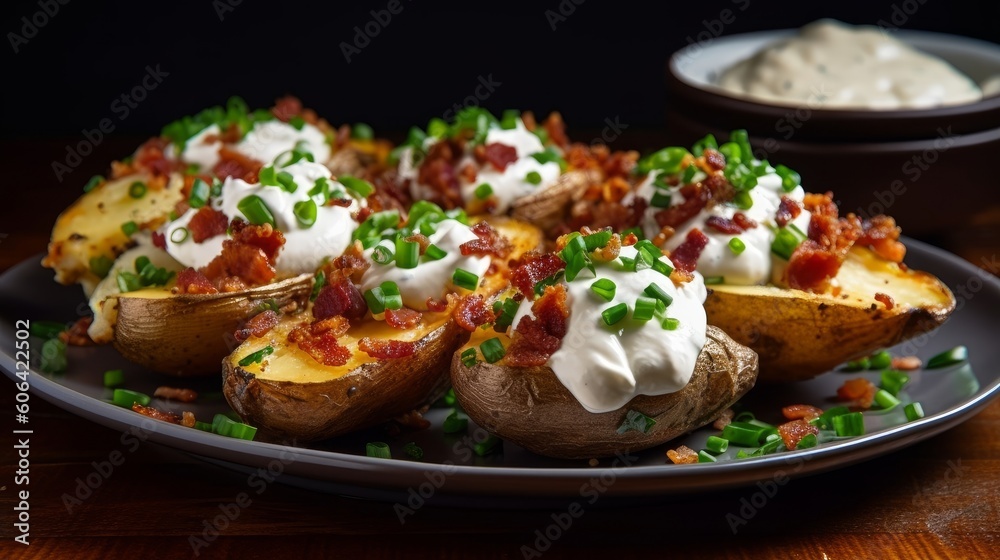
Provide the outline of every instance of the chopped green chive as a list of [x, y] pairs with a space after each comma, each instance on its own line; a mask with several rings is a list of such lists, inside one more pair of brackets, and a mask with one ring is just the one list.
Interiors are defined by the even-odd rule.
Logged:
[[139, 199], [145, 196], [147, 189], [146, 184], [140, 181], [135, 181], [130, 185], [129, 190], [129, 195], [134, 199]]
[[610, 301], [614, 298], [616, 290], [616, 284], [612, 280], [605, 278], [601, 278], [592, 283], [590, 287], [592, 291], [606, 301]]
[[628, 305], [625, 303], [620, 303], [606, 309], [601, 313], [604, 323], [609, 326], [613, 326], [625, 318], [628, 313]]
[[447, 255], [447, 252], [437, 246], [433, 244], [430, 244], [425, 251], [424, 256], [427, 260], [439, 260], [443, 258]]
[[648, 296], [663, 302], [664, 306], [669, 306], [673, 301], [673, 299], [662, 287], [655, 283], [651, 283], [645, 288], [644, 293]]
[[713, 134], [709, 134], [695, 143], [692, 148], [692, 153], [696, 156], [701, 156], [707, 148], [709, 149], [718, 150], [718, 144], [716, 139]]
[[171, 232], [170, 239], [172, 243], [178, 244], [182, 243], [188, 239], [189, 235], [189, 230], [184, 227], [178, 227]]
[[281, 186], [277, 179], [277, 174], [275, 168], [272, 166], [266, 166], [261, 169], [258, 174], [258, 181], [263, 186]]
[[741, 239], [734, 237], [729, 241], [728, 245], [731, 251], [736, 255], [740, 255], [745, 251], [746, 247], [745, 243]]
[[138, 290], [142, 288], [142, 282], [140, 277], [132, 272], [124, 271], [119, 271], [116, 278], [117, 285], [120, 292], [125, 293]]
[[245, 367], [255, 363], [261, 363], [265, 357], [272, 354], [274, 350], [272, 346], [268, 345], [255, 352], [249, 354], [238, 362], [239, 366]]
[[958, 346], [954, 348], [936, 355], [930, 359], [924, 369], [937, 369], [950, 366], [961, 363], [968, 360], [968, 349], [964, 346]]
[[675, 318], [668, 318], [670, 317], [662, 319], [661, 326], [664, 330], [674, 331], [679, 327], [680, 323], [679, 319]]
[[492, 186], [488, 183], [482, 183], [475, 189], [474, 194], [476, 198], [480, 200], [484, 200], [488, 198], [493, 194], [493, 190]]
[[515, 129], [517, 127], [517, 123], [520, 118], [520, 112], [516, 110], [505, 110], [502, 114], [500, 122], [500, 127], [505, 130]]
[[785, 192], [790, 192], [802, 183], [800, 174], [783, 165], [780, 164], [775, 167], [775, 172], [782, 180], [782, 187]]
[[99, 278], [103, 278], [107, 276], [114, 264], [113, 260], [106, 256], [100, 254], [100, 256], [89, 258], [89, 268], [92, 273]]
[[374, 316], [382, 313], [385, 311], [385, 297], [380, 285], [364, 292], [363, 296], [369, 309]]
[[370, 442], [366, 444], [366, 456], [375, 458], [386, 459], [391, 459], [391, 454], [389, 445], [383, 442]]
[[683, 161], [688, 154], [687, 149], [680, 147], [667, 147], [650, 155], [638, 162], [637, 169], [638, 175], [644, 175], [653, 170], [659, 170], [669, 175], [680, 172]]
[[294, 116], [288, 119], [288, 123], [292, 126], [297, 130], [302, 130], [306, 123], [303, 117], [299, 116]]
[[845, 406], [837, 406], [831, 408], [823, 413], [817, 420], [820, 427], [824, 429], [834, 429], [833, 419], [840, 416], [850, 413], [850, 409]]
[[403, 308], [401, 293], [396, 283], [392, 281], [383, 281], [379, 287], [383, 297], [383, 304], [385, 309], [397, 310]]
[[519, 303], [512, 298], [506, 298], [503, 302], [497, 301], [493, 303], [493, 310], [496, 317], [494, 324], [494, 329], [501, 332], [512, 325], [515, 316], [519, 308]]
[[419, 460], [423, 458], [424, 453], [422, 448], [418, 446], [415, 442], [409, 442], [403, 446], [403, 452], [408, 456], [414, 459]]
[[533, 185], [538, 185], [542, 182], [542, 178], [540, 174], [536, 171], [532, 171], [527, 173], [525, 177], [525, 181]]
[[908, 421], [914, 421], [924, 417], [925, 415], [921, 403], [917, 402], [912, 403], [908, 404], [904, 407], [904, 412], [906, 417]]
[[640, 321], [647, 321], [651, 319], [656, 309], [657, 299], [651, 297], [639, 296], [636, 300], [632, 315], [633, 320]]
[[909, 381], [909, 376], [902, 372], [895, 370], [886, 370], [881, 372], [880, 377], [880, 388], [883, 389], [892, 395], [897, 396], [901, 390]]
[[406, 241], [403, 237], [398, 237], [395, 243], [396, 266], [405, 269], [410, 269], [414, 268], [418, 265], [419, 253], [419, 244], [414, 241]]
[[728, 439], [716, 436], [709, 436], [706, 442], [706, 449], [713, 453], [720, 454], [727, 451], [729, 443]]
[[355, 177], [346, 175], [338, 177], [337, 181], [350, 191], [355, 194], [357, 198], [366, 198], [374, 192], [375, 190], [374, 186], [368, 181]]
[[788, 261], [792, 254], [801, 242], [805, 240], [806, 236], [793, 225], [780, 228], [775, 232], [775, 238], [772, 243], [771, 248], [772, 253]]
[[870, 363], [868, 357], [864, 357], [848, 362], [841, 371], [848, 372], [854, 372], [861, 371], [869, 369]]
[[629, 409], [622, 423], [617, 430], [617, 434], [623, 434], [631, 430], [634, 430], [643, 433], [648, 433], [651, 428], [656, 424], [656, 420], [638, 411]]
[[311, 199], [296, 202], [293, 207], [293, 212], [299, 225], [304, 228], [309, 228], [313, 226], [317, 219], [317, 213], [318, 211], [316, 203]]
[[724, 276], [708, 276], [704, 278], [704, 283], [707, 285], [715, 285], [724, 284], [725, 280]]
[[36, 321], [34, 320], [30, 322], [29, 331], [30, 335], [46, 339], [56, 338], [59, 334], [67, 329], [66, 324], [54, 321]]
[[746, 447], [754, 447], [760, 445], [760, 441], [767, 429], [745, 422], [738, 422], [734, 421], [724, 427], [722, 434], [722, 438], [727, 440], [733, 444]]
[[103, 375], [103, 385], [110, 388], [119, 386], [124, 383], [124, 372], [120, 369], [111, 370], [105, 371]]
[[374, 132], [371, 126], [365, 123], [356, 123], [351, 128], [351, 138], [359, 140], [372, 140], [374, 137]]
[[68, 363], [66, 356], [67, 344], [57, 337], [45, 341], [42, 346], [41, 351], [40, 367], [43, 372], [48, 373], [62, 373], [66, 371]]
[[458, 410], [454, 410], [444, 419], [442, 427], [442, 431], [448, 434], [466, 431], [468, 424], [468, 418], [459, 414]]
[[298, 186], [293, 177], [292, 174], [286, 171], [281, 171], [276, 174], [276, 178], [282, 189], [290, 193], [296, 192]]
[[502, 441], [491, 433], [484, 441], [475, 443], [473, 449], [477, 456], [485, 456], [495, 451]]
[[698, 463], [713, 463], [717, 462], [716, 457], [712, 455], [705, 450], [700, 450], [698, 453]]
[[745, 191], [738, 191], [732, 201], [733, 205], [740, 209], [745, 210], [752, 208], [753, 204], [753, 200], [749, 192]]
[[892, 362], [892, 356], [887, 350], [882, 350], [869, 357], [869, 369], [878, 370], [890, 367]]
[[84, 192], [89, 192], [100, 185], [105, 181], [104, 177], [100, 175], [95, 175], [89, 179], [83, 188]]
[[198, 209], [204, 207], [210, 196], [211, 188], [205, 181], [199, 178], [195, 178], [192, 185], [191, 191], [188, 198], [189, 207]]
[[112, 403], [120, 407], [131, 409], [134, 403], [137, 403], [143, 406], [148, 406], [151, 400], [149, 396], [143, 393], [125, 389], [115, 389], [113, 393]]
[[374, 247], [372, 251], [372, 258], [375, 263], [382, 265], [386, 265], [393, 261], [394, 257], [394, 253], [392, 249], [386, 245], [380, 244]]
[[460, 357], [462, 364], [466, 367], [472, 367], [478, 362], [477, 357], [477, 353], [475, 348], [468, 348], [461, 353]]
[[816, 447], [818, 444], [818, 439], [815, 433], [809, 433], [800, 439], [796, 445], [795, 449], [804, 449]]
[[323, 287], [324, 287], [326, 283], [326, 279], [324, 271], [317, 271], [314, 277], [314, 282], [310, 296], [310, 301], [315, 301]]
[[864, 420], [861, 412], [850, 412], [845, 414], [839, 415], [832, 418], [832, 424], [837, 436], [846, 437], [860, 436], [865, 434]]
[[125, 235], [130, 237], [138, 231], [138, 225], [133, 221], [129, 221], [121, 224], [121, 230]]
[[236, 206], [252, 225], [257, 225], [270, 224], [273, 228], [275, 225], [275, 219], [271, 211], [262, 198], [256, 195], [249, 195], [241, 200]]
[[670, 193], [665, 193], [661, 191], [655, 191], [650, 201], [650, 206], [657, 208], [667, 208], [671, 206], [672, 198]]
[[486, 362], [491, 363], [495, 363], [505, 356], [506, 351], [498, 337], [493, 337], [483, 342], [479, 348]]
[[479, 283], [479, 277], [475, 274], [460, 268], [457, 268], [453, 274], [452, 281], [455, 286], [472, 291], [478, 287]]
[[883, 409], [888, 410], [893, 408], [900, 404], [900, 400], [890, 392], [884, 389], [879, 389], [874, 396], [874, 401]]

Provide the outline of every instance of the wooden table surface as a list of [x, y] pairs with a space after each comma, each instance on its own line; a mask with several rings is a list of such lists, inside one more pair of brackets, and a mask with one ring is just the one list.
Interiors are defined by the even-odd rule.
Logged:
[[[207, 546], [198, 550], [200, 557], [256, 559], [292, 556], [354, 558], [536, 558], [526, 547], [536, 547], [545, 558], [573, 557], [870, 558], [993, 558], [1000, 543], [1000, 399], [971, 420], [943, 434], [896, 453], [847, 468], [789, 482], [753, 511], [745, 507], [760, 490], [754, 487], [683, 497], [666, 497], [652, 506], [589, 509], [547, 547], [537, 537], [564, 508], [508, 510], [423, 507], [401, 526], [391, 504], [314, 493], [273, 483]], [[0, 455], [0, 558], [183, 558], [195, 556], [190, 539], [202, 535], [206, 524], [247, 485], [246, 476], [198, 460], [180, 451], [147, 442], [126, 457], [87, 499], [69, 511], [63, 499], [120, 445], [121, 433], [89, 422], [33, 397], [31, 401], [30, 484], [30, 546], [14, 543], [16, 449], [11, 435], [4, 435]], [[6, 204], [0, 230], [0, 271], [44, 249], [54, 216], [79, 193], [76, 187], [118, 152], [90, 158], [70, 178], [73, 187], [55, 185], [50, 173], [38, 189], [5, 187]], [[57, 142], [2, 145], [5, 160], [26, 170], [46, 169]], [[996, 255], [996, 247], [962, 241], [947, 247], [977, 263], [981, 256]], [[0, 417], [11, 418], [15, 402], [13, 386], [5, 379], [0, 390]], [[740, 515], [740, 509], [751, 516], [733, 532], [727, 514]]]

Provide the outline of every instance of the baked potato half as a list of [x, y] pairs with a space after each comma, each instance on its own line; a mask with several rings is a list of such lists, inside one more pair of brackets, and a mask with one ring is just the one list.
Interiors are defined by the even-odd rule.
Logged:
[[548, 232], [564, 221], [569, 206], [573, 200], [591, 185], [597, 183], [601, 180], [601, 173], [594, 169], [568, 171], [560, 176], [553, 185], [532, 194], [515, 200], [511, 207], [511, 216], [516, 219], [534, 224]]
[[[232, 408], [248, 423], [272, 435], [306, 441], [325, 439], [377, 424], [419, 408], [437, 398], [448, 385], [449, 362], [454, 351], [469, 338], [469, 332], [458, 325], [452, 316], [456, 303], [452, 300], [445, 310], [424, 312], [417, 327], [400, 330], [369, 318], [354, 323], [336, 342], [348, 350], [351, 359], [341, 366], [325, 366], [288, 339], [291, 331], [303, 323], [303, 316], [289, 315], [263, 336], [249, 338], [222, 362], [223, 392]], [[503, 218], [491, 218], [489, 223], [512, 244], [509, 258], [516, 258], [542, 244], [542, 233], [532, 225]], [[359, 347], [363, 338], [401, 341], [415, 344], [413, 355], [390, 359], [374, 359]], [[483, 278], [475, 292], [486, 297], [501, 290], [508, 284], [504, 274], [506, 262], [494, 261], [494, 270]], [[270, 354], [257, 363], [247, 363], [247, 357], [268, 349]]]
[[712, 286], [705, 305], [709, 323], [723, 329], [738, 342], [756, 350], [760, 360], [760, 380], [768, 382], [786, 382], [808, 379], [825, 372], [844, 362], [870, 354], [877, 349], [891, 346], [921, 333], [928, 332], [943, 324], [955, 307], [956, 302], [952, 293], [939, 279], [927, 273], [908, 269], [879, 257], [871, 249], [856, 247], [849, 252], [836, 277], [837, 295], [774, 287], [719, 285]]
[[[547, 366], [524, 368], [479, 362], [469, 367], [465, 366], [458, 351], [452, 358], [451, 380], [457, 398], [471, 419], [491, 433], [538, 454], [560, 458], [584, 459], [637, 451], [658, 445], [711, 422], [753, 387], [757, 373], [757, 355], [751, 350], [738, 344], [718, 328], [709, 326], [707, 332], [707, 342], [698, 357], [694, 373], [687, 385], [677, 392], [656, 396], [638, 395], [622, 408], [611, 412], [593, 413], [585, 409]], [[630, 411], [639, 412], [656, 421], [646, 433], [639, 430], [619, 431]]]

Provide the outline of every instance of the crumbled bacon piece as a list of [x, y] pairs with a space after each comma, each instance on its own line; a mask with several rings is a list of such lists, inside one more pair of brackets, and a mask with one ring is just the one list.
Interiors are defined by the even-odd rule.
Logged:
[[424, 430], [430, 428], [431, 422], [422, 416], [421, 410], [413, 410], [393, 418], [393, 421], [403, 428], [412, 431]]
[[416, 242], [419, 247], [419, 254], [422, 255], [425, 253], [430, 244], [430, 241], [428, 237], [419, 233], [417, 233], [412, 235], [405, 238], [405, 241], [412, 242]]
[[501, 258], [508, 256], [511, 250], [511, 245], [509, 241], [485, 221], [481, 221], [472, 226], [471, 230], [478, 238], [459, 245], [462, 256], [475, 255], [479, 256], [488, 255], [492, 255]]
[[626, 236], [622, 238], [622, 246], [633, 246], [639, 241], [638, 236], [634, 233], [629, 232]]
[[327, 366], [342, 366], [350, 360], [351, 355], [349, 350], [338, 343], [336, 331], [331, 330], [315, 335], [308, 328], [296, 327], [289, 335], [289, 341], [295, 343], [305, 352], [318, 362]]
[[892, 310], [895, 306], [894, 299], [889, 295], [881, 292], [877, 292], [874, 296], [874, 299], [884, 305], [886, 310]]
[[239, 151], [224, 146], [219, 149], [219, 160], [212, 170], [213, 174], [223, 180], [229, 177], [234, 177], [239, 178], [251, 183], [256, 183], [260, 169], [263, 167], [263, 163], [247, 156]]
[[785, 273], [786, 281], [791, 288], [803, 290], [814, 290], [825, 286], [829, 279], [835, 277], [840, 267], [842, 261], [836, 254], [823, 249], [813, 240], [807, 239], [796, 248], [789, 260]]
[[133, 167], [147, 170], [159, 176], [165, 176], [171, 172], [180, 168], [182, 166], [175, 160], [167, 159], [164, 154], [168, 141], [159, 137], [155, 137], [145, 142], [137, 151], [133, 161]]
[[737, 212], [734, 214], [733, 221], [745, 231], [751, 229], [758, 227], [758, 223], [744, 214], [743, 212]]
[[77, 320], [70, 328], [59, 333], [58, 337], [63, 342], [71, 346], [90, 346], [95, 344], [88, 334], [88, 330], [93, 320], [93, 316], [85, 316]]
[[710, 149], [704, 149], [703, 155], [706, 165], [711, 169], [715, 171], [723, 170], [726, 166], [725, 156], [716, 150]]
[[315, 300], [312, 311], [314, 319], [324, 319], [339, 315], [343, 316], [349, 320], [355, 320], [363, 318], [368, 309], [367, 304], [359, 290], [350, 280], [343, 278], [323, 287]]
[[802, 404], [794, 404], [782, 408], [782, 413], [785, 418], [789, 420], [794, 420], [803, 419], [808, 421], [818, 417], [824, 412], [820, 409], [814, 406]]
[[[472, 162], [468, 163], [460, 169], [459, 173], [465, 182], [470, 184], [476, 182], [477, 174], [477, 168]], [[481, 146], [477, 145], [477, 149]]]
[[[371, 265], [368, 259], [364, 258], [364, 249], [359, 241], [355, 241], [343, 254], [332, 261], [332, 269], [326, 273], [328, 279], [339, 277], [344, 278], [349, 278], [353, 281], [360, 282], [362, 275]], [[333, 274], [332, 270], [336, 270], [339, 274]]]
[[159, 398], [187, 403], [193, 402], [197, 399], [198, 394], [195, 390], [187, 388], [178, 388], [167, 386], [158, 386], [153, 395], [155, 398]]
[[193, 215], [188, 225], [193, 241], [197, 243], [201, 243], [208, 239], [225, 234], [229, 225], [229, 220], [225, 214], [208, 206], [204, 206]]
[[487, 306], [482, 296], [477, 294], [472, 294], [460, 299], [453, 312], [453, 317], [458, 325], [467, 331], [473, 332], [482, 325], [493, 322], [496, 318], [490, 306]]
[[508, 365], [516, 367], [528, 367], [545, 365], [550, 357], [559, 347], [567, 331], [569, 312], [567, 305], [565, 287], [561, 284], [546, 287], [542, 296], [532, 304], [532, 312], [535, 317], [523, 316], [515, 329], [505, 359]]
[[679, 193], [685, 198], [681, 204], [674, 205], [656, 212], [654, 217], [659, 227], [669, 226], [675, 229], [696, 216], [708, 203], [711, 198], [711, 192], [698, 183], [684, 186]]
[[557, 255], [549, 254], [541, 254], [534, 252], [529, 252], [523, 256], [518, 265], [513, 270], [511, 274], [511, 282], [526, 298], [535, 299], [534, 288], [536, 283], [551, 276], [560, 270], [565, 268], [565, 264]]
[[193, 268], [189, 267], [179, 272], [177, 278], [176, 289], [179, 294], [213, 294], [219, 291], [205, 275]]
[[787, 196], [781, 196], [779, 206], [776, 213], [775, 220], [778, 225], [782, 228], [799, 216], [802, 210], [802, 207], [799, 202]]
[[869, 247], [882, 258], [894, 262], [901, 262], [905, 254], [905, 246], [898, 239], [902, 230], [896, 224], [893, 218], [882, 215], [878, 215], [862, 223], [862, 235], [857, 239], [856, 244]]
[[434, 191], [436, 196], [432, 197], [432, 201], [448, 208], [453, 208], [462, 205], [462, 198], [455, 170], [458, 159], [455, 155], [463, 153], [461, 147], [451, 141], [440, 141], [429, 148], [428, 153], [419, 167], [417, 180], [420, 184], [429, 186]]
[[686, 272], [690, 272], [694, 271], [701, 253], [707, 245], [709, 240], [707, 236], [697, 228], [693, 228], [688, 233], [684, 241], [676, 248], [671, 252], [670, 259], [676, 268]]
[[922, 361], [916, 356], [904, 356], [900, 357], [892, 357], [891, 367], [894, 369], [908, 371], [922, 368]]
[[745, 230], [738, 224], [734, 220], [714, 215], [706, 219], [705, 226], [711, 228], [721, 233], [730, 234], [736, 234], [741, 233]]
[[810, 434], [819, 436], [819, 429], [803, 419], [798, 419], [783, 424], [778, 427], [779, 434], [788, 450], [795, 450], [801, 439]]
[[422, 316], [421, 312], [408, 308], [404, 307], [399, 309], [389, 309], [385, 310], [385, 322], [390, 326], [394, 328], [403, 330], [412, 328], [419, 324]]
[[722, 431], [726, 426], [730, 424], [735, 415], [735, 411], [731, 408], [727, 408], [721, 413], [719, 417], [714, 420], [712, 425], [714, 429]]
[[279, 323], [279, 315], [273, 309], [269, 309], [257, 314], [245, 322], [245, 324], [234, 332], [234, 338], [239, 342], [243, 342], [252, 336], [257, 337], [263, 336]]
[[180, 424], [185, 427], [194, 428], [196, 425], [196, 418], [193, 412], [187, 411], [182, 411], [182, 418]]
[[504, 171], [506, 167], [518, 159], [516, 148], [503, 144], [494, 142], [485, 146], [484, 156], [486, 161], [498, 171]]
[[293, 96], [286, 96], [278, 99], [275, 103], [275, 105], [270, 111], [275, 117], [283, 122], [287, 122], [293, 117], [301, 115], [303, 108], [300, 100]]
[[350, 322], [342, 316], [338, 315], [324, 319], [313, 321], [309, 326], [309, 331], [312, 335], [316, 336], [328, 333], [333, 336], [338, 338], [346, 333], [350, 328]]
[[144, 406], [135, 401], [131, 407], [133, 411], [151, 418], [175, 424], [181, 424], [181, 417], [173, 413], [156, 409], [156, 408]]
[[270, 224], [252, 225], [240, 219], [234, 219], [230, 225], [232, 241], [257, 247], [261, 249], [269, 260], [274, 261], [280, 249], [286, 243], [282, 232], [273, 228]]
[[698, 454], [692, 449], [684, 445], [680, 445], [677, 449], [671, 449], [666, 452], [667, 457], [675, 464], [690, 464], [698, 462]]
[[223, 242], [222, 253], [201, 270], [207, 278], [219, 281], [232, 276], [242, 280], [245, 285], [261, 285], [269, 283], [276, 276], [276, 271], [264, 252], [258, 247], [227, 240]]
[[395, 359], [407, 357], [413, 355], [416, 350], [416, 343], [411, 341], [387, 340], [378, 338], [364, 337], [359, 342], [358, 347], [371, 357], [379, 359]]
[[560, 113], [556, 112], [551, 112], [543, 124], [543, 127], [547, 133], [550, 141], [555, 144], [565, 149], [569, 144], [569, 140], [565, 132], [565, 125]]
[[166, 250], [167, 245], [166, 242], [166, 238], [165, 234], [158, 232], [152, 232], [152, 244], [159, 249]]
[[864, 378], [855, 378], [846, 381], [837, 391], [838, 398], [844, 401], [849, 401], [858, 408], [867, 409], [871, 407], [877, 388], [873, 383]]
[[425, 305], [429, 311], [434, 312], [440, 312], [445, 311], [448, 307], [448, 300], [437, 300], [431, 297], [428, 297], [425, 303]]

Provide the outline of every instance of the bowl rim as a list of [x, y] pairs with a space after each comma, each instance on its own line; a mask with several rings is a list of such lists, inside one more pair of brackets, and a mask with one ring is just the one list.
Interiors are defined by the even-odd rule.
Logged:
[[[705, 50], [725, 48], [733, 42], [775, 40], [794, 34], [798, 28], [766, 30], [719, 36], [706, 45], [693, 43], [672, 53], [667, 64], [668, 88], [689, 97], [701, 98], [700, 102], [704, 104], [706, 95], [711, 100], [724, 105], [731, 110], [779, 119], [790, 112], [806, 107], [814, 114], [830, 120], [847, 119], [858, 121], [896, 121], [932, 118], [953, 118], [1000, 110], [1000, 91], [973, 103], [940, 106], [922, 109], [887, 109], [875, 110], [851, 108], [828, 109], [801, 103], [773, 104], [738, 96], [711, 84], [706, 85], [693, 79], [681, 68], [680, 61], [696, 48]], [[920, 30], [897, 29], [893, 31], [902, 40], [924, 50], [920, 44], [948, 43], [969, 46], [972, 53], [977, 51], [997, 60], [996, 74], [1000, 76], [1000, 44], [964, 36]], [[929, 53], [944, 58], [939, 53]]]

